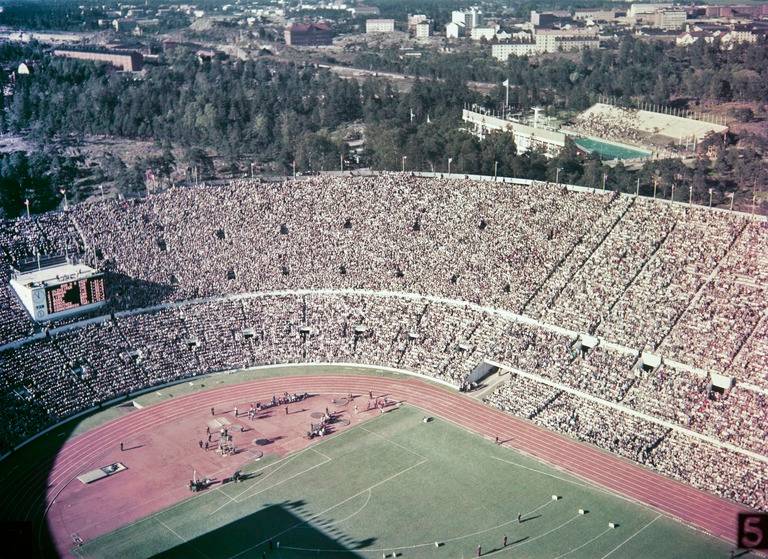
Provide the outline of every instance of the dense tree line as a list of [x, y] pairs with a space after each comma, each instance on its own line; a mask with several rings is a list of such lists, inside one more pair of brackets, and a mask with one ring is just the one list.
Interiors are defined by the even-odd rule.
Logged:
[[15, 217], [25, 212], [25, 200], [29, 200], [31, 213], [49, 211], [59, 206], [62, 196], [59, 190], [62, 186], [70, 184], [78, 175], [81, 161], [75, 158], [67, 157], [55, 152], [39, 151], [28, 154], [20, 151], [8, 154], [0, 154], [0, 217]]
[[[768, 44], [763, 40], [755, 44], [740, 44], [729, 50], [722, 50], [718, 42], [707, 44], [701, 41], [686, 49], [658, 42], [643, 41], [629, 36], [622, 38], [616, 50], [585, 50], [578, 61], [557, 57], [539, 61], [525, 57], [511, 57], [505, 65], [489, 57], [489, 47], [478, 47], [457, 53], [427, 53], [415, 60], [403, 59], [395, 49], [371, 51], [358, 55], [354, 62], [356, 66], [434, 78], [452, 77], [464, 81], [472, 80], [498, 83], [508, 78], [515, 87], [511, 103], [525, 107], [540, 104], [583, 110], [598, 95], [609, 95], [628, 102], [641, 100], [656, 103], [668, 103], [671, 97], [702, 98], [721, 101], [740, 100], [768, 102]], [[495, 100], [501, 102], [502, 90], [498, 89]]]
[[[353, 123], [365, 123], [367, 148], [361, 163], [379, 169], [402, 169], [446, 171], [449, 157], [453, 172], [490, 174], [552, 180], [602, 188], [604, 174], [607, 188], [633, 193], [640, 177], [642, 192], [648, 193], [654, 176], [661, 193], [671, 194], [671, 184], [678, 185], [677, 196], [687, 195], [686, 185], [692, 185], [699, 201], [712, 186], [720, 193], [751, 176], [759, 175], [765, 148], [758, 137], [747, 154], [724, 141], [714, 148], [714, 160], [702, 159], [694, 170], [676, 162], [649, 162], [638, 175], [620, 165], [606, 171], [598, 158], [583, 157], [572, 143], [557, 157], [549, 160], [539, 151], [516, 154], [512, 135], [494, 132], [481, 141], [462, 128], [460, 112], [464, 103], [489, 103], [488, 99], [467, 87], [456, 72], [440, 80], [417, 79], [409, 92], [396, 92], [386, 80], [374, 78], [362, 82], [342, 79], [327, 71], [261, 59], [247, 62], [222, 60], [200, 63], [195, 57], [182, 55], [165, 65], [152, 67], [141, 78], [112, 71], [108, 66], [51, 57], [41, 58], [32, 75], [18, 78], [6, 107], [6, 128], [46, 143], [52, 138], [100, 134], [125, 138], [155, 141], [163, 150], [160, 156], [142, 157], [129, 165], [109, 154], [102, 157], [89, 183], [112, 181], [125, 196], [144, 191], [147, 169], [160, 180], [169, 178], [174, 171], [201, 179], [214, 174], [213, 156], [224, 162], [224, 170], [236, 174], [248, 173], [250, 163], [259, 163], [279, 173], [290, 173], [294, 162], [299, 173], [338, 169], [347, 155], [340, 132]], [[10, 215], [24, 209], [20, 202], [29, 194], [39, 200], [32, 209], [44, 209], [57, 202], [54, 183], [72, 185], [74, 173], [40, 175], [14, 163], [25, 184], [11, 185], [11, 170], [4, 185], [9, 191], [2, 205]], [[551, 66], [547, 83], [574, 82], [566, 67]], [[600, 67], [602, 54], [593, 53], [590, 63]], [[181, 158], [174, 157], [174, 147], [181, 147]], [[26, 192], [38, 184], [41, 194]], [[78, 190], [71, 194], [73, 200], [85, 193]], [[78, 189], [90, 184], [81, 180]]]

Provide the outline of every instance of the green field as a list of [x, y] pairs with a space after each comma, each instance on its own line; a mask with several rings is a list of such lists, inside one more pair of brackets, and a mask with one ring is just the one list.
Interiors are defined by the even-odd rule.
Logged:
[[[422, 411], [405, 406], [281, 459], [266, 457], [246, 470], [253, 474], [249, 480], [212, 489], [140, 521], [89, 542], [77, 551], [83, 558], [229, 558], [392, 557], [469, 558], [482, 546], [483, 556], [526, 558], [617, 558], [728, 557], [730, 548], [726, 543], [686, 527], [647, 508], [585, 485], [579, 480], [438, 419], [424, 424]], [[508, 537], [508, 547], [501, 548], [503, 537]], [[523, 522], [518, 524], [517, 513], [523, 513]], [[609, 529], [609, 521], [619, 525]]]

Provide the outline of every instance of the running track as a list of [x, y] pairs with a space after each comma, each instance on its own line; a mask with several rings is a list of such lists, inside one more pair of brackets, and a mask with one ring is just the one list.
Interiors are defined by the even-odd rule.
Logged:
[[[580, 443], [494, 409], [462, 394], [445, 390], [415, 379], [399, 380], [384, 377], [323, 375], [286, 377], [258, 380], [178, 397], [129, 414], [94, 429], [71, 440], [64, 445], [53, 462], [43, 462], [26, 469], [16, 469], [3, 482], [0, 511], [15, 511], [15, 517], [34, 521], [40, 539], [41, 519], [51, 500], [75, 477], [86, 469], [107, 448], [114, 448], [120, 441], [185, 415], [190, 411], [239, 402], [270, 399], [274, 393], [305, 392], [324, 394], [375, 394], [413, 405], [464, 428], [491, 438], [498, 436], [509, 446], [587, 481], [631, 500], [642, 503], [690, 525], [731, 542], [735, 541], [736, 514], [745, 508], [665, 477], [591, 446]], [[46, 496], [34, 489], [44, 486], [46, 475], [48, 488]]]

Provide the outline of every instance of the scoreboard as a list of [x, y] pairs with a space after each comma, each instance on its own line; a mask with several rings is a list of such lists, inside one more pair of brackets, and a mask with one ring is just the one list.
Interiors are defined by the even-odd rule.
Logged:
[[107, 298], [104, 273], [83, 264], [64, 262], [51, 266], [43, 267], [13, 274], [10, 283], [19, 300], [35, 322], [45, 322], [91, 311], [106, 304]]
[[105, 301], [104, 279], [103, 276], [95, 276], [67, 282], [45, 288], [46, 302], [46, 308], [49, 315], [71, 310], [76, 309], [82, 306]]

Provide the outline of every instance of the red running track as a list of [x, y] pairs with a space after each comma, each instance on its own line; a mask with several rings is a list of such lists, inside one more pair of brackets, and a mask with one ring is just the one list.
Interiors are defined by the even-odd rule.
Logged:
[[[631, 500], [639, 502], [706, 532], [735, 542], [736, 514], [746, 508], [665, 477], [611, 454], [544, 429], [487, 406], [462, 394], [446, 390], [416, 379], [398, 380], [384, 377], [323, 375], [313, 376], [279, 377], [248, 382], [178, 397], [119, 418], [76, 437], [64, 445], [53, 463], [41, 463], [27, 469], [17, 471], [3, 481], [4, 489], [0, 502], [0, 511], [14, 510], [17, 517], [39, 521], [55, 498], [71, 480], [84, 471], [108, 448], [114, 448], [120, 441], [184, 416], [191, 411], [239, 402], [270, 399], [274, 393], [305, 392], [321, 394], [354, 394], [383, 396], [415, 406], [464, 428], [491, 438], [498, 437], [511, 447], [543, 461], [561, 470]], [[35, 493], [35, 487], [41, 487], [47, 475], [47, 494]], [[59, 549], [64, 555], [69, 550]]]

